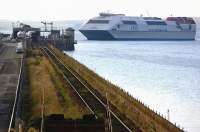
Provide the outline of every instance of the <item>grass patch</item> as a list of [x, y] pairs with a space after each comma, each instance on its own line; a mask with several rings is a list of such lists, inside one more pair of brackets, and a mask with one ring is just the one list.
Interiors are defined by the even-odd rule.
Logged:
[[75, 94], [71, 87], [70, 89], [69, 83], [68, 85], [65, 80], [63, 80], [61, 72], [59, 70], [56, 65], [53, 64], [53, 67], [51, 67], [47, 68], [48, 72], [51, 77], [51, 79], [54, 84], [56, 89], [56, 93], [59, 98], [59, 99], [63, 106], [65, 113], [65, 118], [73, 118], [71, 119], [81, 118], [84, 114], [88, 114], [89, 112], [85, 106], [83, 106], [83, 104], [79, 102], [79, 98], [77, 98], [76, 93]]
[[38, 49], [35, 50], [37, 51], [30, 51], [26, 60], [25, 64], [27, 77], [27, 82], [26, 80], [27, 87], [25, 91], [23, 91], [23, 101], [22, 118], [25, 122], [27, 132], [28, 131], [38, 131], [41, 117], [42, 102], [43, 90], [44, 88], [45, 94], [45, 115], [58, 114], [64, 114], [66, 119], [67, 118], [73, 118], [71, 119], [81, 118], [83, 115], [88, 113], [84, 106], [80, 105], [75, 96], [71, 90], [71, 88], [61, 79], [59, 74], [56, 70], [54, 66], [43, 56], [40, 53]]

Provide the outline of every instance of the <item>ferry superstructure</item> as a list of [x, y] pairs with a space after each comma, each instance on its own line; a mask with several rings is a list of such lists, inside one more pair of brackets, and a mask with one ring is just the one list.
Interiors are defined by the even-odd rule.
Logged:
[[84, 26], [80, 28], [80, 32], [89, 40], [195, 40], [196, 30], [196, 24], [193, 18], [187, 17], [169, 17], [165, 20], [162, 19], [157, 17], [144, 17], [140, 16], [138, 17], [126, 16], [123, 14], [99, 13], [101, 14], [97, 17], [90, 19]]

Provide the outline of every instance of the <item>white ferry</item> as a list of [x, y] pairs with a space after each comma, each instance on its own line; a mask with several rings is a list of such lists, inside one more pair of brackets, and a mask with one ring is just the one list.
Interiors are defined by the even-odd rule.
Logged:
[[140, 16], [138, 17], [126, 16], [123, 14], [99, 13], [101, 14], [97, 17], [90, 19], [84, 26], [80, 28], [80, 32], [89, 40], [195, 40], [196, 30], [196, 24], [193, 18], [187, 17], [169, 17], [165, 20], [157, 17], [144, 17]]

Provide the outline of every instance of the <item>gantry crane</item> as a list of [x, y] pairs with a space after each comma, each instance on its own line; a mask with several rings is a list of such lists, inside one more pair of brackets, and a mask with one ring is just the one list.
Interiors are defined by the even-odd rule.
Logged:
[[[43, 23], [43, 21], [40, 23], [44, 24], [44, 32], [51, 32], [53, 29], [53, 22], [49, 22], [49, 23], [45, 21]], [[51, 31], [48, 31], [47, 29], [47, 25], [50, 25], [51, 27]]]

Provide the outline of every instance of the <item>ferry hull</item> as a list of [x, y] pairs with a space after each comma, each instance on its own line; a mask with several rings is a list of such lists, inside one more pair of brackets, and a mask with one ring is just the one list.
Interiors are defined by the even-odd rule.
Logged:
[[108, 31], [100, 30], [80, 30], [81, 33], [89, 40], [115, 40], [115, 39]]
[[157, 31], [152, 32], [148, 31], [116, 31], [94, 30], [80, 30], [81, 33], [89, 40], [195, 40], [195, 38], [196, 32], [182, 31], [163, 31], [155, 32]]

